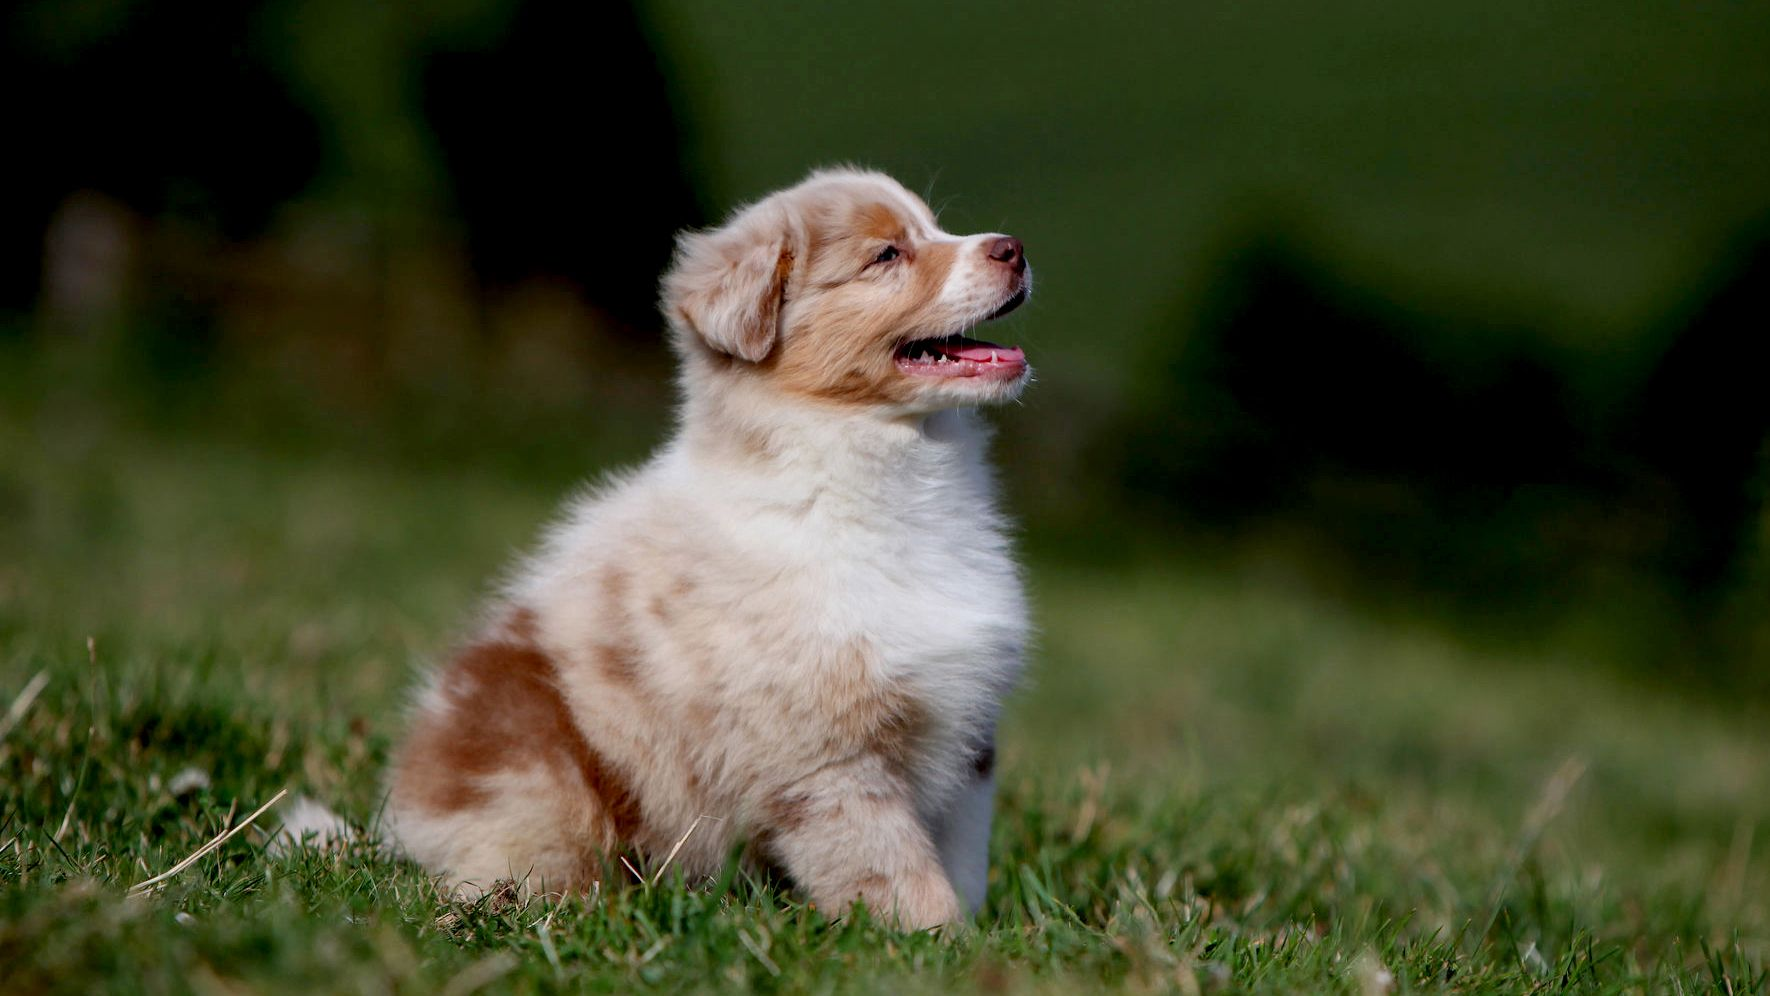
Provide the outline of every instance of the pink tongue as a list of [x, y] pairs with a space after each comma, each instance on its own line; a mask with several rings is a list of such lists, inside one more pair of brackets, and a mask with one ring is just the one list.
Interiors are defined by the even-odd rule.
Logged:
[[985, 363], [997, 360], [1012, 362], [1023, 357], [1023, 351], [1018, 347], [1011, 347], [977, 345], [955, 346], [939, 345], [939, 351], [954, 359]]

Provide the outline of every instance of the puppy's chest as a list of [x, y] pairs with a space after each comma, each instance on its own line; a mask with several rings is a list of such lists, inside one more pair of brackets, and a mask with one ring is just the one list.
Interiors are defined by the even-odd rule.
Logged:
[[1000, 538], [982, 535], [972, 538], [948, 536], [913, 536], [907, 541], [881, 545], [872, 555], [830, 559], [816, 572], [824, 589], [824, 621], [869, 649], [868, 682], [904, 689], [938, 707], [972, 711], [1004, 692], [1017, 675], [1027, 629], [1020, 580]]

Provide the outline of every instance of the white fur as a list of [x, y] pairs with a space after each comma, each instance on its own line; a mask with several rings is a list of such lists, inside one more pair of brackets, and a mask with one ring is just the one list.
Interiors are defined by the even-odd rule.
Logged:
[[305, 795], [298, 795], [278, 808], [282, 823], [267, 844], [267, 851], [278, 856], [291, 852], [295, 847], [308, 846], [324, 849], [342, 846], [356, 839], [356, 833], [349, 823], [329, 808]]
[[[695, 329], [677, 328], [684, 400], [676, 436], [641, 469], [575, 501], [507, 587], [503, 602], [533, 611], [540, 643], [556, 663], [560, 694], [594, 753], [628, 778], [642, 804], [645, 828], [634, 844], [653, 856], [695, 827], [675, 861], [691, 873], [715, 870], [736, 838], [773, 828], [788, 871], [824, 903], [854, 895], [894, 905], [899, 922], [920, 927], [950, 919], [954, 894], [972, 912], [984, 901], [993, 781], [977, 760], [990, 750], [1002, 698], [1017, 681], [1029, 628], [1022, 586], [985, 458], [987, 433], [964, 402], [963, 385], [930, 385], [927, 402], [841, 405], [792, 395], [730, 364], [767, 355], [736, 288], [764, 285], [780, 244], [771, 228], [727, 251], [735, 277], [705, 276], [673, 293], [698, 295]], [[576, 821], [574, 802], [538, 769], [519, 768], [475, 783], [494, 797], [479, 807], [441, 814], [401, 800], [397, 783], [388, 822], [406, 851], [457, 884], [502, 877], [557, 876], [571, 864], [557, 836]], [[974, 325], [1003, 302], [1002, 274], [984, 274], [987, 236], [955, 237], [939, 231], [919, 201], [874, 174], [823, 174], [895, 202], [927, 229], [923, 241], [957, 242], [964, 251], [939, 290], [940, 307]], [[919, 724], [904, 759], [911, 795], [901, 807], [881, 794], [896, 770], [880, 756], [831, 748], [831, 719], [885, 691], [915, 704]], [[618, 630], [644, 668], [626, 687], [599, 671], [596, 648]], [[748, 210], [726, 229], [686, 243], [701, 250], [792, 207], [770, 200]], [[418, 719], [460, 720], [472, 707], [436, 685], [418, 706]], [[780, 830], [769, 806], [804, 801], [812, 825]], [[794, 325], [799, 291], [790, 283], [782, 334], [815, 335]], [[1020, 384], [994, 385], [971, 404], [1013, 396]], [[844, 883], [887, 879], [883, 893]], [[684, 341], [707, 338], [715, 353]]]
[[[703, 634], [727, 653], [714, 676], [701, 669], [695, 655], [665, 656], [651, 680], [668, 697], [686, 698], [712, 680], [732, 698], [771, 704], [774, 688], [810, 683], [822, 661], [817, 652], [761, 654], [763, 647], [818, 648], [861, 638], [879, 650], [880, 680], [909, 685], [934, 712], [938, 739], [927, 744], [918, 779], [918, 812], [930, 833], [948, 828], [939, 843], [942, 864], [972, 911], [982, 903], [993, 783], [975, 784], [970, 775], [977, 729], [993, 729], [1001, 698], [1018, 680], [1028, 624], [1022, 589], [983, 460], [984, 433], [970, 411], [946, 411], [917, 422], [882, 422], [863, 416], [833, 418], [824, 410], [797, 410], [772, 398], [765, 412], [776, 439], [796, 457], [780, 469], [731, 462], [716, 443], [720, 422], [691, 402], [682, 434], [640, 472], [577, 503], [508, 592], [515, 604], [563, 606], [594, 601], [595, 566], [618, 562], [644, 569], [623, 556], [629, 537], [644, 536], [694, 549], [729, 591], [730, 604], [778, 616], [778, 632]], [[790, 740], [745, 742], [732, 765], [776, 771], [784, 783], [802, 762]], [[741, 811], [711, 812], [733, 830], [745, 826]], [[681, 830], [700, 813], [680, 813]]]

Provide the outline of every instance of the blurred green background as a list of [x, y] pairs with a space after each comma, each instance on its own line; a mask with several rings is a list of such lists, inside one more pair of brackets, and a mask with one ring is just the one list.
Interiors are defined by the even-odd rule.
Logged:
[[453, 0], [366, 9], [332, 0], [146, 5], [91, 0], [11, 7], [2, 70], [22, 105], [3, 236], [4, 353], [22, 385], [126, 403], [130, 418], [271, 447], [360, 448], [386, 460], [486, 462], [557, 485], [646, 451], [663, 430], [667, 367], [651, 304], [670, 236], [833, 161], [878, 165], [927, 195], [951, 230], [1010, 230], [1028, 243], [1040, 294], [1006, 331], [1032, 354], [1040, 384], [1001, 424], [1006, 481], [1035, 553], [1098, 565], [1144, 558], [1255, 564], [1366, 611], [1436, 619], [1477, 641], [1564, 645], [1637, 671], [1759, 694], [1767, 688], [1766, 346], [1770, 218], [1770, 9], [1761, 4], [1364, 3], [1353, 5], [736, 5], [673, 0], [627, 7]]

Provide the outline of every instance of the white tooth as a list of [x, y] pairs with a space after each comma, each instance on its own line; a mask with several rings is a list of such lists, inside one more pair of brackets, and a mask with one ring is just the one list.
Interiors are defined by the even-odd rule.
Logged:
[[944, 353], [939, 356], [938, 363], [943, 364], [950, 362], [949, 357]]

